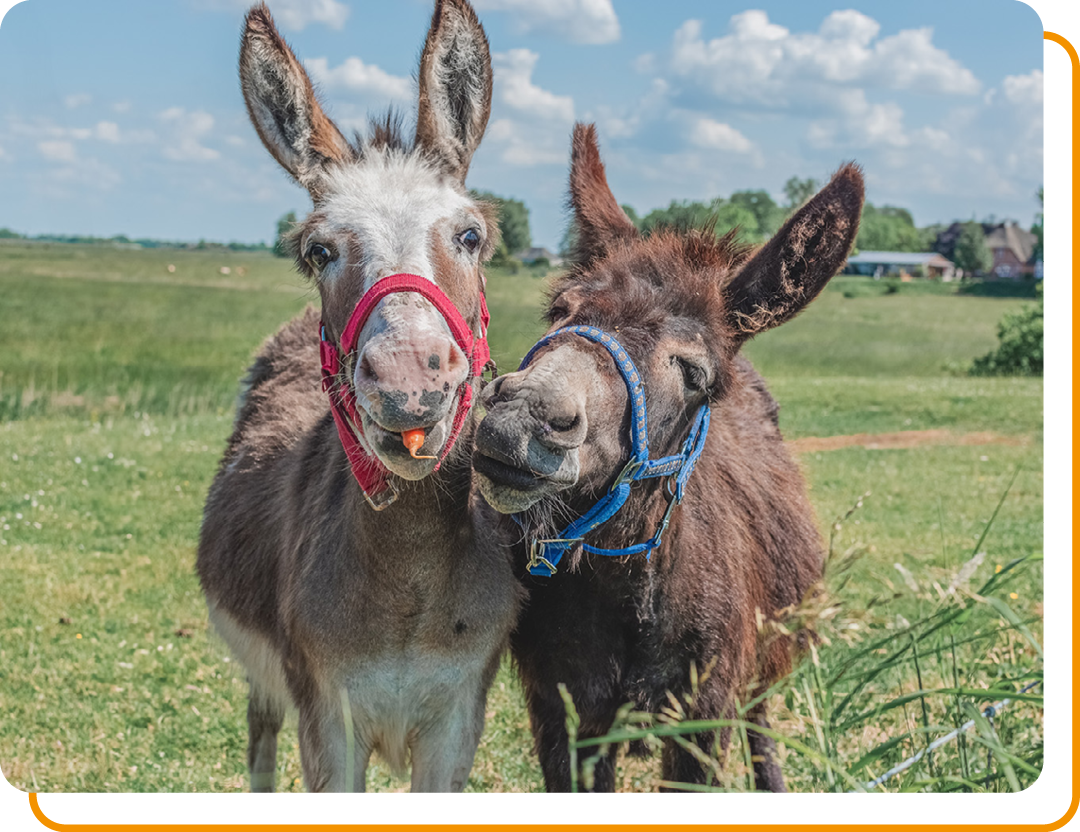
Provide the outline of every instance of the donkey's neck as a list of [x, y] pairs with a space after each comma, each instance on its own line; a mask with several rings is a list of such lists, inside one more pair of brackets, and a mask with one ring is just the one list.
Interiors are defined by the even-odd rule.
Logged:
[[444, 561], [469, 555], [460, 542], [470, 537], [469, 498], [472, 476], [469, 451], [476, 422], [474, 414], [470, 413], [454, 447], [444, 460], [438, 471], [416, 482], [397, 480], [398, 498], [383, 511], [373, 511], [352, 475], [348, 473], [347, 501], [348, 531], [355, 547], [366, 560], [398, 559], [404, 551], [413, 563], [422, 560]]

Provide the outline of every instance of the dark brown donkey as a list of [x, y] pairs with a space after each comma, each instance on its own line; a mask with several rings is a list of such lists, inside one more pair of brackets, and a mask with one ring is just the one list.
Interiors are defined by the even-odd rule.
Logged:
[[[529, 601], [510, 644], [524, 684], [535, 740], [548, 790], [568, 790], [571, 782], [563, 703], [555, 686], [565, 682], [581, 717], [581, 738], [603, 735], [623, 702], [654, 713], [666, 704], [669, 690], [682, 702], [693, 689], [692, 677], [712, 668], [693, 696], [691, 718], [732, 717], [736, 697], [747, 698], [790, 670], [790, 645], [762, 640], [757, 621], [799, 601], [821, 573], [823, 549], [800, 472], [781, 442], [775, 402], [739, 349], [748, 339], [793, 317], [815, 297], [843, 263], [856, 235], [864, 192], [859, 169], [847, 164], [756, 253], [705, 230], [657, 232], [643, 239], [619, 207], [606, 182], [593, 127], [578, 125], [574, 132], [570, 194], [578, 246], [576, 263], [553, 287], [548, 316], [553, 331], [578, 324], [615, 335], [642, 375], [652, 458], [678, 454], [703, 403], [712, 417], [704, 450], [660, 544], [649, 556], [604, 557], [573, 543], [553, 576], [528, 578]], [[557, 537], [567, 522], [580, 517], [610, 490], [630, 457], [631, 403], [628, 388], [607, 349], [580, 334], [562, 333], [540, 348], [525, 369], [501, 377], [484, 392], [488, 413], [478, 429], [473, 461], [483, 495], [499, 512], [518, 512], [527, 543]], [[583, 537], [590, 547], [618, 549], [651, 540], [657, 533], [671, 497], [664, 478], [633, 483], [628, 501], [615, 516]], [[670, 742], [664, 746], [663, 776], [668, 781], [703, 782], [707, 773], [694, 756]], [[785, 788], [770, 742], [751, 732], [758, 788], [772, 790]], [[610, 757], [595, 765], [595, 789], [613, 790], [615, 771]], [[698, 734], [696, 741], [707, 751], [716, 737]], [[763, 706], [752, 717], [764, 725]]]
[[[376, 749], [398, 770], [411, 759], [413, 790], [460, 790], [465, 786], [483, 725], [485, 698], [517, 613], [520, 593], [508, 548], [475, 533], [473, 510], [490, 512], [479, 497], [470, 497], [473, 416], [446, 456], [461, 397], [480, 381], [444, 317], [419, 289], [388, 294], [375, 305], [335, 380], [356, 395], [358, 454], [387, 479], [380, 495], [399, 493], [392, 505], [369, 505], [352, 470], [320, 382], [320, 317], [311, 309], [268, 341], [252, 366], [231, 439], [207, 501], [197, 564], [213, 624], [249, 671], [249, 766], [253, 790], [273, 790], [277, 733], [288, 705], [298, 708], [300, 750], [306, 785], [312, 791], [363, 790], [368, 758]], [[488, 120], [492, 77], [486, 36], [466, 0], [438, 1], [420, 61], [418, 125], [414, 142], [403, 141], [390, 118], [366, 141], [348, 142], [320, 108], [304, 70], [278, 34], [264, 4], [248, 12], [240, 57], [241, 85], [252, 120], [267, 149], [312, 196], [315, 208], [292, 236], [300, 267], [320, 292], [326, 342], [337, 344], [361, 299], [383, 280], [405, 272], [433, 282], [450, 299], [472, 332], [481, 334], [482, 264], [497, 232], [489, 210], [469, 198], [463, 180]], [[424, 439], [419, 460], [406, 451], [402, 433], [420, 429]]]

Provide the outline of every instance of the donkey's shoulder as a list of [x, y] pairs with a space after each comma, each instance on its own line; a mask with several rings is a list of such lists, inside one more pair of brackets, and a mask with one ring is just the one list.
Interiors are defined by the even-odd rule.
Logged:
[[309, 305], [302, 313], [285, 324], [263, 344], [242, 380], [233, 432], [221, 466], [226, 467], [243, 445], [260, 456], [289, 445], [329, 411], [327, 401], [321, 389], [321, 364], [318, 338], [319, 312]]

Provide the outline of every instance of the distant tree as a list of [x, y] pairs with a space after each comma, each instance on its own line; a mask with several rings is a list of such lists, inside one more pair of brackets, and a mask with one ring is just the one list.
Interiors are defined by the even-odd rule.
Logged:
[[0, 229], [0, 239], [22, 239], [22, 235], [17, 233], [5, 227]]
[[925, 246], [926, 236], [916, 229], [910, 212], [905, 209], [892, 206], [883, 206], [878, 208], [868, 203], [864, 206], [856, 245], [860, 251], [889, 251], [912, 252], [928, 250]]
[[[507, 254], [511, 255], [531, 247], [531, 234], [529, 224], [529, 210], [522, 201], [498, 196], [493, 193], [473, 190], [471, 194], [474, 198], [495, 204], [499, 212], [499, 226], [502, 242]], [[497, 251], [495, 259], [499, 256]]]
[[291, 256], [291, 252], [287, 242], [287, 235], [291, 232], [297, 221], [296, 212], [289, 212], [280, 218], [277, 223], [277, 228], [273, 252], [277, 257], [287, 257]]
[[641, 219], [633, 207], [628, 204], [624, 204], [620, 206], [624, 212], [634, 225], [640, 227]]
[[1041, 185], [1036, 194], [1036, 196], [1040, 204], [1040, 211], [1036, 214], [1035, 221], [1030, 230], [1037, 238], [1033, 253], [1033, 259], [1038, 260], [1043, 260], [1043, 223], [1044, 215], [1042, 210], [1044, 203], [1043, 187]]
[[783, 222], [786, 213], [784, 209], [776, 203], [768, 192], [763, 190], [744, 190], [733, 193], [728, 201], [732, 204], [748, 211], [755, 216], [757, 235], [762, 239], [770, 237], [777, 231]]
[[742, 205], [727, 200], [717, 199], [712, 202], [710, 206], [715, 217], [715, 224], [714, 229], [717, 235], [722, 235], [733, 229], [738, 228], [742, 239], [749, 241], [756, 241], [760, 238], [758, 218], [753, 211]]
[[732, 229], [738, 227], [742, 238], [757, 241], [759, 229], [757, 218], [753, 212], [745, 207], [719, 197], [708, 203], [692, 201], [672, 201], [666, 209], [655, 209], [639, 221], [642, 232], [649, 233], [662, 228], [670, 228], [681, 231], [712, 226], [718, 236], [725, 234]]
[[685, 200], [681, 201], [672, 201], [667, 208], [653, 210], [640, 220], [640, 229], [647, 233], [663, 228], [670, 228], [678, 230], [684, 230], [703, 227], [715, 213], [712, 204]]
[[929, 252], [934, 251], [939, 235], [946, 231], [949, 226], [941, 223], [933, 224], [917, 229], [920, 241], [919, 251]]
[[989, 271], [993, 264], [993, 257], [989, 248], [986, 244], [985, 235], [980, 223], [972, 221], [964, 223], [957, 239], [953, 257], [955, 264], [967, 274], [984, 273]]
[[790, 209], [798, 208], [815, 194], [819, 187], [818, 182], [812, 178], [803, 179], [793, 176], [787, 180], [783, 188], [784, 193], [788, 201], [786, 206]]

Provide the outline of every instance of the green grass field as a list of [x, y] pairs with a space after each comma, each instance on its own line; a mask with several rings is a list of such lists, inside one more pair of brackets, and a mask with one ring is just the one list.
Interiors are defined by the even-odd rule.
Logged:
[[[0, 770], [20, 789], [48, 791], [236, 791], [246, 789], [246, 684], [223, 644], [210, 634], [193, 564], [203, 500], [230, 428], [238, 379], [261, 341], [315, 296], [286, 262], [263, 254], [118, 250], [104, 247], [3, 243], [0, 252], [0, 586]], [[994, 346], [997, 321], [1023, 299], [958, 295], [952, 286], [904, 284], [894, 294], [866, 279], [840, 277], [802, 317], [748, 345], [748, 352], [779, 398], [785, 437], [810, 442], [800, 454], [825, 539], [834, 538], [826, 594], [812, 611], [824, 641], [776, 698], [774, 727], [791, 742], [782, 750], [792, 790], [828, 790], [874, 776], [991, 701], [970, 691], [1007, 689], [1041, 670], [1042, 380], [967, 378], [961, 367]], [[1041, 702], [1023, 701], [889, 784], [888, 789], [1007, 790], [1032, 783], [1041, 761]], [[471, 791], [541, 791], [519, 689], [505, 666], [489, 698], [487, 727], [469, 785]], [[489, 271], [492, 348], [501, 369], [512, 369], [541, 330], [542, 278]], [[936, 430], [899, 447], [815, 447], [812, 438]], [[293, 720], [282, 733], [278, 788], [302, 788]], [[653, 790], [659, 775], [655, 760], [620, 763], [623, 789]], [[746, 789], [746, 768], [737, 732], [718, 788]], [[406, 788], [376, 765], [368, 786], [377, 790]], [[977, 549], [986, 554], [967, 574], [958, 574]], [[832, 522], [870, 492], [836, 531]]]

